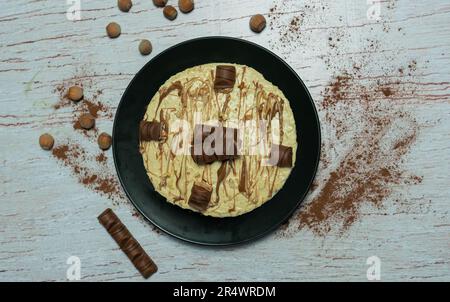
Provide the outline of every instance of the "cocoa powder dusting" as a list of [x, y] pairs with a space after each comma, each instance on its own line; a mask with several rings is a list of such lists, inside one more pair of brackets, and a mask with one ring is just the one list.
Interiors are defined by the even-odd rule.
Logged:
[[[58, 102], [52, 106], [56, 110], [69, 108], [72, 112], [72, 121], [73, 129], [81, 132], [87, 137], [96, 137], [98, 134], [98, 128], [94, 127], [93, 129], [87, 130], [82, 128], [79, 122], [79, 118], [82, 114], [89, 113], [96, 118], [101, 118], [112, 119], [113, 115], [112, 110], [105, 104], [98, 99], [103, 94], [103, 90], [96, 90], [92, 92], [92, 81], [87, 80], [87, 76], [77, 78], [68, 80], [57, 86], [53, 91], [58, 94], [59, 98]], [[68, 88], [74, 85], [82, 87], [85, 91], [85, 96], [80, 102], [76, 103], [67, 98], [67, 94]]]
[[[405, 167], [404, 162], [420, 132], [421, 126], [409, 108], [412, 103], [427, 101], [426, 97], [417, 92], [420, 88], [420, 79], [417, 75], [419, 64], [417, 60], [405, 58], [404, 63], [399, 65], [399, 53], [386, 53], [379, 51], [387, 46], [382, 43], [389, 43], [388, 39], [362, 38], [359, 45], [351, 41], [351, 30], [344, 26], [330, 27], [324, 41], [311, 41], [315, 38], [308, 29], [320, 26], [321, 20], [316, 12], [320, 7], [305, 6], [289, 1], [281, 1], [269, 11], [270, 28], [278, 32], [279, 40], [274, 39], [271, 46], [287, 60], [298, 56], [301, 49], [308, 45], [308, 51], [321, 53], [320, 58], [332, 77], [315, 99], [322, 126], [322, 148], [319, 172], [302, 207], [277, 233], [282, 236], [288, 236], [299, 230], [306, 229], [319, 236], [325, 236], [330, 233], [342, 235], [359, 219], [364, 208], [371, 207], [383, 209], [387, 200], [404, 210], [410, 206], [402, 197], [398, 190], [401, 186], [420, 184], [424, 178], [410, 173]], [[374, 24], [370, 31], [379, 26], [387, 37], [391, 29], [387, 24], [394, 12], [386, 11], [386, 23]], [[327, 45], [326, 49], [314, 48], [318, 45]], [[360, 37], [369, 36], [369, 32], [359, 34]], [[340, 17], [338, 23], [346, 24]]]
[[327, 9], [328, 4], [319, 3], [305, 4], [289, 0], [280, 0], [269, 9], [268, 18], [268, 27], [274, 32], [278, 33], [278, 40], [271, 41], [269, 42], [272, 49], [278, 50], [284, 56], [285, 51], [303, 51], [302, 45], [303, 46], [311, 40], [311, 36], [305, 32], [305, 29], [312, 25], [317, 25], [322, 22], [323, 12]]
[[381, 206], [383, 200], [391, 194], [394, 185], [403, 183], [406, 175], [401, 167], [402, 157], [409, 149], [417, 135], [416, 131], [417, 125], [414, 120], [410, 120], [411, 133], [403, 133], [401, 148], [384, 145], [389, 141], [388, 132], [395, 122], [395, 115], [388, 114], [380, 116], [375, 114], [365, 126], [362, 135], [358, 134], [350, 148], [338, 165], [330, 174], [328, 179], [323, 185], [319, 193], [306, 208], [301, 211], [298, 217], [301, 227], [307, 227], [317, 234], [324, 235], [335, 227], [340, 228], [340, 231], [346, 231], [359, 217], [359, 211], [361, 206], [367, 203], [377, 207]]
[[107, 161], [107, 157], [103, 152], [99, 154], [96, 157], [96, 161], [100, 163], [105, 163]]
[[67, 145], [64, 145], [60, 146], [53, 148], [52, 152], [55, 157], [61, 160], [67, 160], [67, 153], [69, 149]]
[[[79, 116], [85, 113], [89, 113], [97, 119], [101, 119], [112, 120], [113, 115], [112, 110], [109, 106], [99, 100], [99, 98], [102, 94], [102, 90], [92, 90], [92, 82], [88, 79], [91, 77], [83, 75], [73, 78], [63, 82], [54, 89], [59, 98], [58, 102], [53, 107], [55, 111], [66, 109], [70, 111], [72, 115], [72, 124], [74, 129], [82, 133], [85, 138], [81, 139], [73, 137], [69, 137], [66, 143], [55, 147], [52, 152], [53, 156], [62, 164], [70, 169], [72, 173], [82, 185], [93, 191], [110, 198], [115, 204], [126, 199], [116, 175], [112, 162], [108, 161], [108, 157], [106, 152], [98, 152], [97, 140], [98, 128], [88, 130], [82, 129], [78, 121]], [[77, 103], [70, 101], [66, 96], [68, 88], [73, 85], [77, 85], [84, 88], [85, 94], [84, 99]]]
[[[410, 184], [411, 177], [403, 167], [404, 157], [416, 140], [420, 127], [414, 117], [405, 110], [403, 104], [417, 97], [414, 81], [403, 80], [399, 74], [393, 74], [370, 77], [364, 76], [365, 69], [359, 67], [345, 70], [335, 77], [324, 90], [319, 108], [325, 118], [324, 122], [330, 126], [333, 133], [332, 140], [348, 142], [345, 154], [336, 156], [336, 165], [330, 171], [328, 176], [319, 186], [320, 190], [307, 205], [302, 208], [296, 218], [300, 229], [307, 228], [317, 235], [323, 236], [333, 231], [341, 234], [360, 218], [361, 208], [370, 205], [374, 207], [382, 207], [384, 202], [393, 192], [396, 186]], [[329, 142], [324, 147], [334, 151], [334, 142]], [[412, 179], [422, 179], [414, 175]], [[354, 124], [358, 125], [358, 130], [355, 130]]]
[[113, 167], [107, 163], [107, 157], [104, 155], [98, 155], [96, 156], [78, 143], [70, 140], [65, 144], [58, 146], [53, 149], [53, 155], [57, 160], [65, 166], [71, 169], [72, 174], [76, 177], [79, 183], [90, 189], [107, 197], [117, 203], [125, 199], [125, 197], [118, 180], [114, 172], [114, 167]]

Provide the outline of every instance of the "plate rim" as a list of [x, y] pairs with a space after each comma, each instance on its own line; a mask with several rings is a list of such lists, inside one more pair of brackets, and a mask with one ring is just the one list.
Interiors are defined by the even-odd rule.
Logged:
[[[219, 247], [240, 245], [246, 243], [262, 238], [275, 230], [292, 216], [296, 210], [300, 207], [307, 195], [312, 184], [316, 177], [320, 161], [322, 136], [321, 131], [321, 126], [318, 112], [313, 99], [306, 85], [294, 69], [279, 56], [269, 49], [254, 42], [239, 38], [224, 36], [203, 36], [180, 42], [165, 49], [144, 64], [136, 73], [124, 91], [117, 106], [114, 117], [112, 133], [112, 151], [115, 170], [121, 186], [124, 191], [127, 198], [133, 205], [136, 210], [149, 222], [154, 226], [165, 233], [187, 243], [205, 246]], [[156, 223], [143, 212], [137, 205], [131, 196], [126, 187], [119, 171], [118, 165], [117, 144], [115, 139], [115, 135], [118, 122], [117, 114], [124, 102], [124, 97], [128, 92], [136, 80], [138, 74], [142, 72], [153, 61], [175, 48], [201, 40], [213, 40], [216, 39], [221, 39], [235, 41], [241, 43], [249, 44], [262, 50], [274, 57], [288, 68], [295, 76], [306, 92], [309, 102], [311, 103], [318, 131], [317, 135], [318, 143], [318, 150], [313, 172], [313, 174], [304, 193], [300, 197], [295, 205], [286, 215], [283, 219], [266, 230], [258, 234], [248, 238], [234, 242], [215, 243], [211, 243], [194, 240], [175, 234]], [[267, 201], [268, 203], [273, 197]]]

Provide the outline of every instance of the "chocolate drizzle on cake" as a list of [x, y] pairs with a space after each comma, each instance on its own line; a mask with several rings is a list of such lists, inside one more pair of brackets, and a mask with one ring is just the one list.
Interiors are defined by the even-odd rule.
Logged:
[[[228, 162], [224, 161], [226, 162], [222, 162], [220, 167], [217, 172], [216, 194], [216, 203], [218, 203], [220, 199], [220, 195], [219, 192], [221, 183], [225, 180], [226, 177], [228, 172], [227, 171]], [[226, 193], [226, 188], [224, 185], [224, 189]]]
[[160, 94], [159, 100], [157, 108], [155, 112], [155, 118], [153, 119], [156, 119], [157, 114], [162, 102], [170, 93], [174, 91], [178, 91], [178, 96], [181, 97], [183, 90], [183, 86], [180, 81], [175, 81], [177, 82], [172, 83], [168, 88], [164, 89], [159, 92]]

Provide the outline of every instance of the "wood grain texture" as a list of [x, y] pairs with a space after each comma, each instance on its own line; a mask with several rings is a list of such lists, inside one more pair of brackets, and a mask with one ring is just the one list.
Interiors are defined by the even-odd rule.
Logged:
[[[67, 257], [75, 255], [81, 259], [82, 281], [143, 281], [143, 279], [97, 221], [96, 217], [107, 207], [112, 207], [157, 264], [160, 270], [148, 281], [253, 281], [264, 280], [287, 281], [366, 281], [366, 258], [375, 254], [382, 260], [381, 275], [383, 281], [450, 281], [450, 217], [449, 212], [450, 184], [450, 6], [447, 0], [407, 1], [382, 1], [381, 22], [369, 21], [366, 16], [367, 6], [364, 1], [261, 0], [255, 1], [225, 0], [197, 0], [195, 10], [189, 14], [180, 14], [173, 23], [163, 18], [161, 9], [154, 7], [149, 0], [135, 0], [132, 10], [126, 14], [119, 11], [114, 0], [82, 0], [82, 20], [75, 22], [66, 20], [66, 1], [0, 0], [2, 7], [0, 14], [0, 160], [0, 281], [66, 281]], [[373, 53], [374, 60], [390, 53], [400, 65], [411, 59], [419, 60], [416, 80], [420, 98], [409, 103], [408, 109], [424, 126], [405, 163], [407, 168], [423, 177], [423, 183], [413, 186], [400, 185], [394, 190], [405, 197], [409, 205], [409, 211], [396, 207], [388, 200], [383, 208], [364, 208], [362, 218], [343, 236], [336, 234], [318, 237], [305, 229], [287, 236], [276, 233], [250, 244], [226, 248], [208, 248], [187, 244], [155, 231], [149, 224], [132, 216], [133, 208], [126, 201], [113, 206], [112, 201], [81, 186], [68, 169], [58, 164], [51, 154], [40, 149], [37, 143], [40, 133], [51, 132], [58, 139], [68, 137], [82, 140], [81, 136], [73, 131], [70, 110], [54, 111], [51, 106], [59, 100], [54, 88], [64, 80], [91, 82], [84, 93], [91, 95], [99, 89], [103, 90], [101, 100], [115, 110], [123, 92], [135, 73], [152, 57], [167, 48], [184, 40], [201, 36], [222, 35], [248, 39], [271, 49], [283, 57], [301, 76], [317, 102], [332, 75], [324, 63], [323, 57], [331, 56], [326, 46], [328, 35], [338, 29], [346, 31], [345, 52], [331, 60], [344, 60], [361, 54], [360, 40], [377, 37], [382, 40], [380, 48]], [[305, 39], [288, 46], [275, 43], [280, 39], [280, 31], [268, 28], [260, 35], [252, 33], [248, 26], [249, 17], [256, 13], [266, 14], [276, 4], [284, 8], [280, 14], [288, 16], [300, 13], [306, 4], [327, 6], [322, 10], [306, 12], [309, 20], [302, 29]], [[115, 41], [106, 37], [105, 26], [112, 20], [121, 24], [123, 34]], [[143, 37], [153, 41], [154, 51], [150, 57], [142, 57], [138, 51], [138, 43]], [[103, 118], [98, 123], [101, 130], [111, 132], [113, 118]], [[316, 178], [320, 181], [330, 172], [321, 168]], [[327, 125], [322, 125], [325, 139], [328, 134]]]

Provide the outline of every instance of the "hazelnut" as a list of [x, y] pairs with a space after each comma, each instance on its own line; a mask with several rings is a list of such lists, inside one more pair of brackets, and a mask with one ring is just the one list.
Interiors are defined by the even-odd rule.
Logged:
[[149, 55], [152, 51], [152, 45], [150, 41], [145, 39], [141, 41], [139, 45], [139, 50], [142, 55]]
[[85, 129], [90, 129], [94, 127], [95, 125], [95, 119], [91, 114], [87, 113], [82, 115], [81, 115], [79, 119], [80, 126]]
[[132, 1], [130, 0], [118, 0], [118, 5], [119, 9], [123, 12], [127, 12], [131, 9], [132, 5]]
[[153, 0], [154, 5], [159, 7], [163, 7], [166, 6], [166, 5], [168, 1], [169, 0]]
[[73, 86], [69, 88], [67, 95], [68, 98], [73, 101], [76, 102], [80, 101], [83, 97], [83, 90], [81, 87], [77, 86]]
[[172, 20], [176, 19], [177, 15], [177, 11], [173, 6], [169, 5], [164, 7], [163, 12], [164, 15], [167, 19]]
[[117, 38], [121, 33], [121, 29], [120, 25], [115, 22], [112, 22], [108, 24], [106, 28], [107, 33], [110, 38]]
[[100, 134], [98, 138], [98, 144], [100, 148], [100, 149], [104, 150], [108, 150], [110, 148], [112, 141], [112, 137], [108, 134], [104, 132]]
[[254, 15], [250, 20], [250, 26], [251, 30], [257, 33], [259, 33], [264, 30], [264, 29], [266, 26], [266, 20], [264, 16], [260, 14], [256, 14], [258, 15]]
[[51, 150], [53, 147], [54, 143], [54, 139], [50, 134], [46, 133], [44, 134], [42, 134], [39, 138], [39, 143], [42, 148], [42, 149], [47, 150]]
[[188, 13], [192, 11], [194, 8], [194, 1], [192, 0], [179, 0], [178, 4], [180, 11], [184, 13]]

